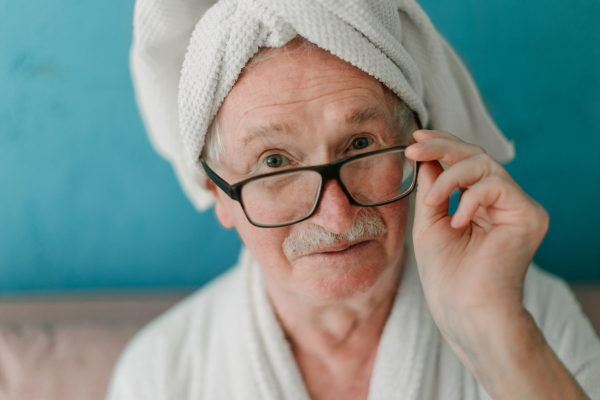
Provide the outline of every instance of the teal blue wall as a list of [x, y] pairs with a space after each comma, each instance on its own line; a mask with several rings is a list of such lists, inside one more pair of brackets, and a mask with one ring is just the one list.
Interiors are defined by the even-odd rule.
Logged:
[[[235, 262], [240, 243], [235, 233], [219, 228], [212, 213], [197, 214], [181, 193], [170, 166], [155, 154], [148, 143], [134, 103], [127, 63], [134, 0], [106, 0], [87, 3], [79, 0], [0, 0], [0, 293], [78, 289], [156, 288], [200, 285]], [[465, 60], [480, 87], [490, 111], [507, 136], [516, 141], [517, 159], [507, 167], [519, 183], [551, 212], [551, 230], [535, 258], [542, 267], [571, 280], [600, 281], [600, 207], [600, 0], [513, 0], [423, 0], [422, 5]]]

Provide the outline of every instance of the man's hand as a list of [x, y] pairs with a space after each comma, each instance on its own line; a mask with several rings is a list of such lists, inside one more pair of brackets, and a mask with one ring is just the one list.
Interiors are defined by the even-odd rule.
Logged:
[[[417, 143], [406, 149], [407, 158], [422, 162], [419, 172], [413, 235], [416, 258], [426, 298], [433, 317], [441, 332], [457, 355], [494, 398], [548, 398], [546, 379], [561, 377], [573, 387], [568, 396], [575, 394], [584, 396], [563, 398], [586, 398], [574, 380], [549, 347], [529, 314], [522, 306], [524, 280], [527, 269], [548, 228], [549, 217], [546, 211], [523, 191], [501, 165], [479, 147], [464, 142], [446, 132], [419, 130], [413, 135]], [[449, 197], [456, 188], [462, 192], [458, 208], [454, 215], [448, 215]], [[515, 373], [519, 374], [523, 384], [520, 388]], [[450, 166], [447, 170], [443, 170], [439, 162]]]
[[[477, 146], [465, 143], [449, 133], [420, 130], [413, 135], [417, 142], [406, 150], [406, 157], [422, 162], [419, 173], [414, 229], [413, 233], [416, 256], [427, 299], [436, 322], [454, 341], [459, 339], [456, 324], [463, 318], [496, 313], [519, 313], [522, 307], [522, 293], [524, 278], [528, 267], [547, 230], [548, 216], [544, 209], [526, 194], [522, 190], [499, 163]], [[448, 215], [449, 197], [456, 188], [462, 191], [459, 207], [454, 215]], [[437, 160], [449, 166], [445, 172]]]

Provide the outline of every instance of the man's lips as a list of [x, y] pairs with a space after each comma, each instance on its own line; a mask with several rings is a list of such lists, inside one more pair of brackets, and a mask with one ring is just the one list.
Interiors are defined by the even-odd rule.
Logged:
[[332, 245], [325, 246], [314, 249], [307, 253], [302, 256], [321, 255], [327, 255], [330, 253], [340, 253], [354, 246], [365, 243], [369, 240], [362, 239], [357, 241], [337, 243]]

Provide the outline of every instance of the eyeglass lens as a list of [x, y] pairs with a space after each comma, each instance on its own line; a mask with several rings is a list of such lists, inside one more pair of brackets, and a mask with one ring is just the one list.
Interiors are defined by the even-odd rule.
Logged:
[[[315, 171], [292, 171], [288, 173], [262, 178], [249, 182], [242, 188], [241, 199], [248, 217], [253, 222], [260, 225], [276, 225], [295, 221], [304, 218], [312, 212], [317, 202], [322, 183], [321, 175]], [[392, 200], [401, 196], [409, 190], [412, 182], [413, 168], [404, 155], [403, 149], [398, 151], [372, 155], [354, 160], [343, 165], [340, 171], [341, 180], [355, 201], [362, 205], [367, 206]]]

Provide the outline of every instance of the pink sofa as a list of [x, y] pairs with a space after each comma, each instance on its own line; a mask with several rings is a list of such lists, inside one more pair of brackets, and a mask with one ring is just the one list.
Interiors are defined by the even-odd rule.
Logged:
[[[113, 365], [128, 340], [147, 322], [164, 311], [188, 293], [176, 293], [149, 295], [73, 296], [69, 298], [26, 299], [0, 299], [0, 400], [100, 400], [104, 398]], [[590, 318], [596, 329], [600, 333], [600, 286], [579, 286], [574, 288], [584, 310]]]

